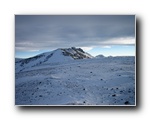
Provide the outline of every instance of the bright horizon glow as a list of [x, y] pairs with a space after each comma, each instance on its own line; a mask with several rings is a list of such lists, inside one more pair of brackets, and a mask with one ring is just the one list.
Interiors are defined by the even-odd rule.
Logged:
[[110, 56], [135, 56], [135, 46], [126, 46], [118, 45], [114, 45], [112, 46], [107, 46], [103, 47], [105, 46], [96, 47], [89, 51], [86, 51], [89, 53], [93, 56], [102, 55], [107, 56], [105, 57]]
[[[113, 45], [111, 46], [106, 46], [90, 47], [81, 47], [84, 51], [90, 54], [95, 57], [95, 56], [99, 55], [103, 55], [107, 57], [108, 56], [135, 56], [135, 46], [131, 45], [132, 46], [123, 45], [125, 46], [121, 45]], [[29, 58], [45, 52], [49, 52], [53, 50], [40, 50], [38, 51], [34, 51], [18, 52], [16, 50], [15, 58]]]

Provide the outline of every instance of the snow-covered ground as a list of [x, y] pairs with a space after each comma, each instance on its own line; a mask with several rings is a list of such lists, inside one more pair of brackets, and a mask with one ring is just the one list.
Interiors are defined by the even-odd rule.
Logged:
[[102, 58], [96, 58], [84, 59], [74, 60], [70, 59], [69, 61], [60, 62], [56, 60], [58, 62], [46, 62], [42, 64], [38, 64], [29, 68], [29, 67], [21, 71], [16, 70], [15, 77], [15, 104], [18, 105], [136, 105], [135, 98], [135, 57], [104, 57]]

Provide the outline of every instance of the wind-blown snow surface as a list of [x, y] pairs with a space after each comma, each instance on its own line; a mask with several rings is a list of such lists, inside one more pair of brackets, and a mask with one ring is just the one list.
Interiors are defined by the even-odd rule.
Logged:
[[65, 62], [54, 64], [47, 63], [35, 66], [29, 69], [22, 71], [16, 71], [15, 94], [15, 104], [18, 105], [135, 105], [135, 57], [104, 57], [104, 58], [72, 60]]

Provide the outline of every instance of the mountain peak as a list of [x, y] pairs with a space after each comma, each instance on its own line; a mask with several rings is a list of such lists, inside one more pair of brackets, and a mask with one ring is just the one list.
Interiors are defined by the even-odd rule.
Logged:
[[90, 58], [94, 57], [89, 54], [85, 52], [80, 48], [70, 47], [72, 48], [64, 48], [60, 49], [64, 52], [62, 52], [64, 56], [69, 56], [73, 58], [74, 59], [83, 59]]
[[24, 68], [30, 68], [35, 66], [39, 66], [43, 64], [51, 64], [56, 63], [54, 64], [58, 63], [69, 62], [72, 60], [81, 59], [93, 58], [94, 57], [89, 54], [85, 52], [80, 48], [70, 47], [72, 48], [59, 48], [53, 51], [49, 52], [47, 52], [37, 55], [36, 56], [25, 59], [19, 60], [16, 59], [16, 63], [15, 61], [17, 68], [16, 66], [16, 71], [21, 71], [26, 69]]

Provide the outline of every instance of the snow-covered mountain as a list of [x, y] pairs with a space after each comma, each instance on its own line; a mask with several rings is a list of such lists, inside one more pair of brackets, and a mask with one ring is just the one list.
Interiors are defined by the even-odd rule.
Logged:
[[70, 47], [72, 48], [60, 48], [53, 51], [40, 54], [30, 58], [24, 59], [20, 59], [16, 58], [15, 64], [15, 68], [16, 72], [19, 72], [25, 70], [25, 69], [41, 65], [42, 64], [56, 64], [56, 63], [58, 64], [63, 62], [67, 62], [72, 60], [81, 59], [93, 58], [94, 57], [89, 54], [85, 52], [80, 48]]
[[74, 59], [82, 59], [89, 58], [93, 58], [93, 56], [92, 56], [88, 53], [84, 52], [81, 48], [77, 48], [73, 47], [71, 48], [61, 49], [64, 56], [70, 56]]

